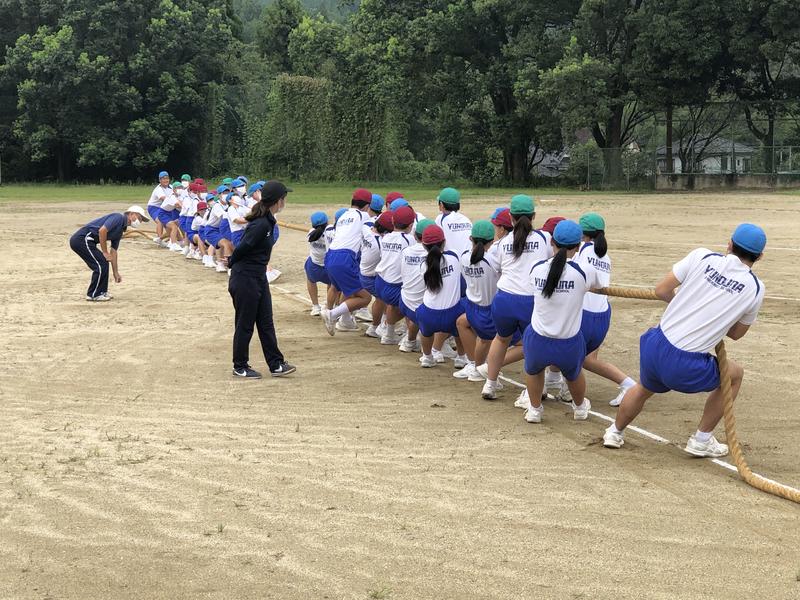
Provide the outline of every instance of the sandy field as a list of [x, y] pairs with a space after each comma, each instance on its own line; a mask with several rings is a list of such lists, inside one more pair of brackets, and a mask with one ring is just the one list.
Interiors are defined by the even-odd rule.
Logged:
[[[295, 294], [306, 295], [302, 266], [307, 252], [303, 234], [284, 230], [272, 263], [284, 272], [273, 291], [280, 343], [287, 359], [299, 367], [295, 377], [241, 382], [229, 374], [233, 312], [225, 278], [145, 240], [122, 242], [120, 261], [123, 284], [111, 286], [114, 302], [92, 305], [83, 299], [90, 273], [68, 247], [68, 236], [86, 220], [126, 206], [110, 203], [44, 205], [16, 201], [2, 215], [0, 276], [0, 598], [114, 598], [437, 599], [800, 598], [800, 507], [749, 488], [732, 472], [681, 452], [699, 417], [703, 398], [671, 394], [652, 400], [636, 424], [671, 441], [662, 445], [629, 431], [622, 451], [605, 450], [599, 441], [606, 423], [595, 417], [576, 424], [568, 407], [549, 402], [542, 425], [525, 424], [509, 387], [494, 404], [480, 399], [480, 384], [455, 381], [450, 364], [422, 372], [416, 358], [356, 334], [328, 335]], [[616, 285], [652, 285], [680, 258], [699, 245], [721, 250], [736, 224], [745, 220], [763, 224], [769, 236], [767, 254], [757, 270], [768, 291], [759, 321], [743, 340], [727, 344], [730, 357], [745, 364], [746, 376], [737, 411], [740, 435], [753, 470], [796, 487], [800, 486], [800, 376], [796, 367], [800, 338], [798, 199], [789, 195], [549, 196], [539, 203], [537, 223], [559, 213], [573, 218], [590, 209], [605, 215]], [[602, 353], [636, 378], [638, 374], [638, 336], [658, 321], [663, 305], [615, 299], [613, 325]], [[615, 385], [590, 375], [587, 390], [596, 410], [611, 416]], [[484, 218], [504, 199], [486, 198], [463, 206], [469, 217]], [[302, 224], [318, 206], [289, 206], [280, 218]], [[252, 366], [265, 370], [257, 341], [253, 340]], [[426, 200], [415, 207], [432, 216], [435, 204]], [[505, 371], [521, 381], [520, 366]]]

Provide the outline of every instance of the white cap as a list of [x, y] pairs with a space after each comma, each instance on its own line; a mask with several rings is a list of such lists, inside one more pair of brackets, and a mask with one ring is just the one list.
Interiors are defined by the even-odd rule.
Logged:
[[146, 211], [142, 207], [137, 205], [130, 206], [125, 212], [138, 214], [144, 222], [148, 222], [150, 220], [147, 215]]

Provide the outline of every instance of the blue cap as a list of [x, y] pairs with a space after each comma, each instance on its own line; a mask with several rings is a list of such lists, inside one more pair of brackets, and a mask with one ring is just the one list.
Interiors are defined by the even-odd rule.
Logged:
[[339, 219], [348, 209], [346, 208], [341, 208], [336, 211], [334, 219], [335, 224]]
[[161, 171], [158, 176], [159, 179], [165, 177], [169, 177], [169, 173], [166, 171]]
[[236, 178], [240, 180], [245, 184], [243, 185], [248, 185], [249, 183], [249, 182], [248, 178], [242, 175], [240, 175]]
[[390, 206], [391, 210], [395, 210], [401, 207], [408, 206], [409, 206], [409, 204], [406, 200], [402, 198], [398, 198], [392, 202]]
[[240, 179], [237, 178], [231, 182], [231, 188], [234, 188], [246, 185], [246, 183]]
[[748, 223], [738, 225], [731, 238], [734, 244], [753, 254], [761, 255], [766, 245], [767, 240], [766, 235], [762, 228], [756, 225]]
[[498, 215], [502, 212], [508, 208], [506, 207], [497, 207], [492, 214], [491, 219], [496, 219]]
[[371, 210], [378, 212], [382, 211], [385, 203], [384, 199], [381, 195], [377, 194], [372, 194], [372, 200], [370, 206]]
[[328, 223], [328, 217], [326, 213], [321, 211], [313, 212], [310, 218], [312, 227], [317, 227]]
[[218, 195], [223, 193], [229, 191], [229, 187], [225, 185], [221, 185], [216, 188], [216, 194]]
[[215, 200], [217, 195], [214, 191], [208, 191], [207, 194], [206, 201]]
[[247, 194], [251, 196], [257, 191], [261, 190], [266, 182], [261, 181], [257, 181], [249, 187]]
[[554, 239], [558, 245], [568, 247], [574, 246], [579, 244], [583, 236], [583, 232], [580, 226], [573, 221], [565, 220], [558, 223], [554, 231]]

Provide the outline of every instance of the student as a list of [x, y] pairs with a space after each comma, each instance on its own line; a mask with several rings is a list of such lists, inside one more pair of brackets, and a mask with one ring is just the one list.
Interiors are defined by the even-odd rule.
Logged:
[[426, 227], [422, 236], [422, 243], [427, 252], [426, 262], [419, 267], [424, 274], [425, 290], [422, 303], [415, 312], [421, 336], [422, 356], [420, 360], [421, 367], [428, 368], [436, 366], [437, 362], [432, 353], [434, 342], [434, 334], [443, 333], [455, 336], [458, 355], [464, 361], [464, 351], [458, 337], [457, 320], [464, 311], [461, 300], [462, 280], [459, 260], [454, 252], [445, 250], [446, 245], [445, 232], [436, 224]]
[[181, 203], [180, 215], [178, 221], [179, 228], [183, 237], [182, 247], [183, 253], [186, 259], [191, 259], [193, 252], [193, 237], [189, 235], [191, 230], [191, 223], [196, 210], [196, 205], [199, 200], [198, 187], [195, 182], [190, 182], [186, 197]]
[[497, 292], [497, 284], [500, 274], [500, 266], [494, 248], [495, 227], [490, 221], [480, 220], [473, 224], [471, 234], [472, 250], [463, 252], [460, 258], [461, 271], [466, 283], [466, 295], [464, 303], [465, 313], [459, 317], [457, 324], [459, 335], [469, 360], [464, 368], [454, 373], [454, 377], [474, 381], [484, 381], [476, 370], [475, 365], [484, 363], [493, 339], [497, 333], [492, 317], [491, 304]]
[[247, 196], [236, 193], [231, 196], [227, 212], [227, 217], [231, 234], [230, 240], [234, 249], [241, 242], [247, 222], [246, 217], [251, 211], [247, 204]]
[[402, 281], [402, 252], [413, 243], [410, 231], [415, 218], [415, 212], [409, 207], [403, 206], [389, 213], [385, 213], [379, 219], [379, 224], [385, 227], [388, 223], [387, 217], [391, 219], [393, 230], [383, 235], [380, 239], [380, 261], [376, 268], [375, 290], [377, 297], [386, 305], [386, 329], [379, 342], [384, 345], [398, 344], [401, 340], [396, 331], [396, 325], [404, 318], [400, 308]]
[[210, 203], [210, 208], [206, 217], [206, 231], [205, 240], [208, 245], [207, 254], [208, 258], [208, 266], [215, 267], [217, 272], [227, 272], [227, 267], [221, 256], [216, 260], [217, 250], [221, 250], [222, 256], [227, 258], [231, 254], [233, 249], [229, 241], [223, 237], [222, 228], [222, 223], [226, 216], [226, 208], [223, 195], [217, 195], [214, 202]]
[[362, 225], [362, 244], [359, 264], [360, 280], [363, 287], [373, 298], [371, 311], [366, 307], [358, 310], [356, 316], [359, 320], [363, 320], [371, 323], [365, 334], [370, 337], [380, 337], [377, 330], [382, 318], [385, 306], [376, 296], [375, 288], [376, 268], [380, 260], [380, 236], [374, 229], [375, 222], [382, 213], [384, 202], [383, 198], [377, 194], [373, 194], [368, 213], [370, 218]]
[[176, 181], [171, 184], [170, 192], [166, 195], [162, 201], [157, 219], [157, 223], [161, 225], [163, 234], [167, 239], [165, 246], [169, 251], [178, 251], [182, 250], [177, 242], [178, 228], [175, 222], [179, 216], [181, 204], [177, 190], [182, 187], [180, 182]]
[[308, 232], [309, 254], [304, 267], [307, 278], [307, 286], [309, 297], [312, 302], [311, 316], [319, 316], [321, 311], [318, 298], [318, 292], [317, 283], [323, 283], [330, 287], [330, 280], [324, 266], [327, 249], [324, 233], [328, 225], [328, 217], [323, 211], [317, 211], [312, 214], [310, 218], [312, 229]]
[[513, 225], [511, 217], [510, 209], [501, 207], [501, 208], [496, 209], [491, 219], [491, 223], [493, 224], [495, 232], [495, 241], [499, 241], [507, 235], [513, 230]]
[[533, 306], [533, 291], [530, 284], [530, 272], [535, 264], [552, 256], [551, 235], [533, 229], [533, 220], [535, 216], [534, 200], [529, 196], [520, 194], [512, 197], [510, 209], [514, 230], [498, 242], [497, 251], [501, 275], [497, 283], [498, 291], [492, 303], [492, 315], [497, 334], [492, 342], [487, 358], [487, 364], [478, 368], [487, 379], [481, 394], [483, 398], [489, 400], [495, 399], [498, 385], [497, 379], [505, 359], [508, 347], [515, 333], [521, 335], [530, 322]]
[[[204, 266], [206, 266], [206, 254], [207, 248], [205, 243], [202, 239], [202, 232], [205, 226], [205, 215], [208, 208], [207, 202], [203, 200], [199, 200], [196, 205], [195, 210], [195, 214], [192, 218], [189, 235], [195, 245], [196, 249], [192, 258], [202, 261]], [[206, 197], [212, 201], [214, 196], [211, 194]]]
[[[698, 457], [720, 457], [728, 454], [728, 446], [717, 441], [712, 434], [723, 414], [723, 401], [718, 363], [710, 352], [725, 336], [737, 340], [744, 336], [755, 321], [765, 294], [764, 285], [750, 269], [762, 258], [767, 239], [763, 230], [754, 224], [741, 224], [734, 230], [725, 255], [701, 248], [695, 250], [673, 266], [672, 271], [657, 284], [655, 291], [668, 305], [658, 327], [651, 329], [640, 338], [640, 382], [628, 390], [621, 403], [615, 422], [605, 432], [603, 439], [606, 448], [620, 448], [624, 443], [624, 430], [642, 410], [647, 400], [654, 394], [673, 390], [685, 393], [710, 392], [697, 431], [688, 440], [685, 451]], [[728, 367], [733, 399], [738, 395], [744, 373], [741, 365], [729, 360]]]
[[542, 226], [541, 230], [548, 233], [552, 236], [555, 228], [559, 222], [565, 220], [565, 217], [559, 216], [555, 216], [547, 219]]
[[331, 336], [335, 335], [336, 321], [344, 315], [348, 315], [369, 304], [371, 297], [368, 291], [363, 288], [360, 279], [358, 252], [360, 252], [363, 239], [361, 226], [369, 220], [368, 207], [372, 200], [372, 194], [367, 189], [356, 189], [352, 197], [351, 207], [338, 219], [332, 242], [326, 255], [326, 269], [332, 284], [332, 289], [328, 296], [328, 306], [333, 306], [337, 290], [344, 295], [344, 301], [334, 309], [321, 309], [321, 316], [326, 329]]
[[[128, 226], [138, 227], [140, 223], [149, 221], [143, 208], [135, 205], [123, 213], [112, 213], [91, 221], [72, 235], [70, 239], [70, 246], [73, 251], [80, 256], [92, 271], [92, 278], [86, 294], [86, 300], [94, 302], [106, 302], [113, 298], [108, 292], [109, 263], [111, 265], [115, 282], [120, 284], [122, 279], [118, 269], [117, 261], [119, 244], [123, 234]], [[111, 249], [107, 248], [110, 242]]]
[[453, 188], [449, 187], [441, 190], [437, 198], [440, 214], [436, 217], [435, 222], [445, 232], [446, 240], [446, 250], [454, 252], [458, 257], [471, 249], [470, 235], [472, 227], [472, 223], [469, 218], [459, 212], [460, 208], [460, 192]]
[[393, 211], [399, 208], [404, 207], [408, 207], [415, 211], [415, 220], [413, 224], [413, 229], [421, 221], [427, 219], [424, 215], [413, 208], [405, 198], [401, 197], [392, 201], [389, 207]]
[[[634, 386], [636, 382], [612, 364], [599, 359], [598, 354], [609, 329], [611, 320], [611, 306], [607, 296], [602, 294], [587, 293], [584, 300], [581, 330], [587, 345], [587, 355], [584, 364], [585, 369], [612, 381], [619, 386], [619, 394], [608, 403], [612, 406], [618, 406], [628, 389]], [[583, 233], [582, 243], [576, 262], [584, 268], [590, 266], [597, 270], [599, 281], [598, 287], [609, 287], [611, 279], [611, 258], [608, 253], [604, 219], [598, 213], [587, 213], [580, 217], [579, 224]]]
[[161, 171], [158, 176], [159, 183], [152, 192], [147, 205], [147, 211], [150, 217], [156, 224], [156, 236], [152, 240], [159, 245], [163, 245], [164, 230], [158, 219], [162, 202], [167, 195], [171, 193], [170, 182], [170, 177], [168, 171]]
[[405, 317], [408, 325], [407, 335], [403, 337], [399, 349], [403, 352], [418, 352], [421, 347], [417, 339], [419, 331], [417, 323], [416, 311], [422, 303], [425, 291], [424, 272], [421, 266], [426, 260], [428, 252], [422, 243], [422, 237], [426, 228], [436, 223], [430, 219], [425, 219], [418, 222], [414, 230], [414, 243], [401, 252], [401, 276], [402, 280], [400, 310]]

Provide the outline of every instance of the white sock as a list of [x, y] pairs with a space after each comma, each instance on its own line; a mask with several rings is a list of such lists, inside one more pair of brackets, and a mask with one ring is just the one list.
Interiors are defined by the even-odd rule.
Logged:
[[634, 386], [637, 383], [632, 378], [628, 377], [626, 377], [620, 385], [621, 388], [627, 389]]
[[331, 316], [334, 320], [340, 317], [345, 314], [350, 314], [346, 303], [342, 303], [331, 310]]
[[387, 335], [393, 335], [397, 332], [395, 330], [396, 324], [392, 324], [386, 323], [386, 331]]
[[615, 422], [614, 424], [613, 422], [609, 428], [613, 433], [618, 434], [623, 434], [624, 430], [624, 428], [621, 430], [617, 429]]
[[468, 362], [470, 362], [465, 354], [460, 354], [456, 357], [461, 360], [465, 360]]
[[316, 309], [320, 309], [320, 305], [318, 304], [314, 304], [313, 303], [312, 308]]
[[491, 380], [487, 379], [486, 381], [490, 386], [495, 387], [497, 386], [497, 380]]
[[697, 430], [694, 436], [696, 440], [702, 443], [707, 443], [711, 438], [714, 432], [704, 432]]

